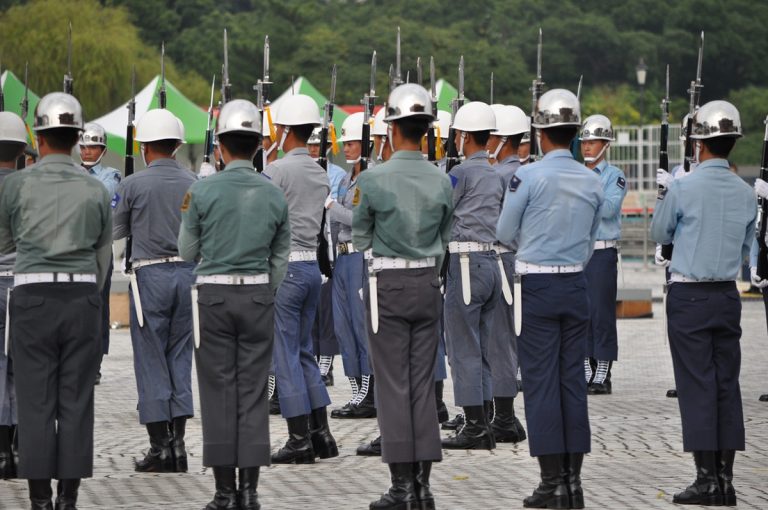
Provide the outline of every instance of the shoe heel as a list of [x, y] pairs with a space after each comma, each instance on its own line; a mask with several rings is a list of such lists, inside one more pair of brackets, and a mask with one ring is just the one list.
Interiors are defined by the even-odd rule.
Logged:
[[320, 444], [315, 446], [314, 445], [315, 454], [321, 459], [326, 459], [336, 457], [339, 455], [338, 447], [334, 444]]
[[570, 502], [570, 507], [568, 508], [575, 509], [584, 509], [585, 507], [583, 495], [578, 495], [576, 496], [572, 496]]
[[315, 454], [313, 450], [308, 450], [310, 451], [305, 452], [300, 455], [297, 455], [292, 463], [299, 464], [315, 464]]
[[567, 494], [563, 495], [553, 495], [547, 502], [545, 508], [552, 509], [561, 509], [578, 508], [576, 507], [571, 507], [568, 495]]
[[421, 500], [420, 503], [420, 510], [436, 510], [435, 502], [433, 498], [429, 498], [431, 499]]
[[181, 457], [183, 458], [176, 458], [175, 461], [175, 472], [185, 473], [188, 472], [188, 462], [186, 457]]

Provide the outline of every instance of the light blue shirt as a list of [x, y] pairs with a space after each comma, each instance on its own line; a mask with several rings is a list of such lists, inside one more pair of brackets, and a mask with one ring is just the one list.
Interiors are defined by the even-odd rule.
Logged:
[[730, 170], [726, 159], [711, 159], [700, 163], [686, 178], [673, 180], [663, 198], [657, 201], [651, 228], [651, 238], [659, 244], [675, 243], [669, 271], [699, 280], [734, 280], [738, 277], [742, 262], [749, 252], [755, 234], [756, 199], [752, 188]]
[[540, 265], [563, 265], [586, 264], [591, 256], [601, 216], [600, 209], [604, 199], [600, 180], [597, 175], [575, 160], [568, 149], [559, 149], [548, 152], [540, 161], [519, 167], [508, 186], [497, 228], [497, 238], [503, 245], [510, 245], [516, 240], [518, 245], [517, 260]]
[[331, 198], [336, 199], [338, 198], [338, 190], [341, 180], [345, 177], [346, 173], [344, 169], [337, 165], [332, 163], [329, 161], [327, 170], [328, 176], [330, 183], [330, 192]]
[[106, 188], [110, 197], [114, 196], [121, 181], [121, 176], [120, 171], [114, 168], [103, 166], [100, 162], [98, 164], [88, 169], [86, 169], [90, 175], [98, 179]]
[[597, 240], [619, 240], [621, 237], [621, 212], [622, 204], [627, 192], [626, 187], [627, 185], [625, 175], [619, 168], [608, 164], [605, 160], [601, 160], [593, 170], [601, 179], [604, 196], [604, 200], [601, 210], [601, 219], [597, 233]]

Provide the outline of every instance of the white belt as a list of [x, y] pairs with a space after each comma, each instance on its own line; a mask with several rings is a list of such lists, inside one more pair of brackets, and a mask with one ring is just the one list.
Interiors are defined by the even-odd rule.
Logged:
[[494, 244], [493, 249], [497, 254], [514, 253], [515, 253], [515, 251], [500, 244]]
[[14, 275], [14, 286], [38, 283], [70, 283], [74, 282], [91, 283], [96, 283], [97, 279], [95, 274], [65, 273], [23, 273]]
[[494, 251], [496, 246], [494, 243], [467, 241], [453, 241], [448, 243], [448, 249], [450, 253], [462, 253], [481, 252]]
[[0, 271], [0, 277], [10, 277], [14, 276], [14, 275], [13, 271]]
[[182, 258], [178, 256], [174, 256], [172, 257], [168, 257], [152, 259], [143, 259], [132, 262], [132, 269], [136, 270], [142, 267], [158, 264], [166, 263], [181, 262], [185, 262]]
[[291, 251], [289, 257], [289, 262], [304, 261], [317, 261], [317, 255], [315, 251]]
[[697, 279], [685, 276], [679, 273], [670, 273], [670, 281], [678, 283], [704, 283], [725, 282], [734, 281], [732, 280], [708, 279]]
[[599, 240], [594, 242], [594, 249], [596, 250], [614, 248], [618, 248], [619, 242], [615, 240]]
[[541, 265], [523, 262], [518, 260], [515, 264], [516, 273], [521, 274], [548, 274], [571, 273], [575, 273], [583, 271], [583, 264], [565, 265]]
[[196, 284], [210, 284], [233, 285], [252, 285], [265, 284], [269, 283], [269, 274], [260, 274], [256, 275], [198, 275], [196, 279]]
[[370, 269], [374, 271], [378, 271], [386, 269], [412, 269], [434, 267], [436, 262], [434, 257], [429, 257], [411, 260], [411, 259], [387, 257], [374, 257], [371, 261]]

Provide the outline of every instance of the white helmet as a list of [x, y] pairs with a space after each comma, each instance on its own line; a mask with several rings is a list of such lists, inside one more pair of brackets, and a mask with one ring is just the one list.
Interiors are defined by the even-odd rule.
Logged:
[[[451, 120], [451, 113], [447, 111], [441, 110], [437, 110], [437, 118], [434, 124], [436, 129], [439, 125], [439, 135], [440, 139], [444, 140], [448, 139], [449, 135]], [[437, 130], [435, 136], [438, 136]]]
[[38, 132], [50, 129], [59, 128], [74, 128], [80, 130], [83, 128], [83, 121], [82, 108], [79, 102], [74, 96], [61, 92], [54, 92], [46, 95], [40, 100], [35, 110], [34, 130]]
[[581, 126], [581, 119], [579, 99], [570, 91], [563, 89], [553, 89], [544, 93], [538, 101], [536, 107], [534, 118], [533, 126], [538, 129], [565, 126]]
[[136, 141], [142, 143], [164, 140], [173, 140], [184, 141], [184, 132], [183, 125], [179, 119], [172, 113], [165, 109], [153, 109], [148, 111], [138, 120], [136, 128]]
[[706, 139], [718, 137], [743, 137], [739, 112], [734, 105], [726, 101], [718, 100], [707, 102], [694, 113], [691, 134], [691, 139]]
[[281, 101], [279, 110], [277, 111], [273, 120], [276, 125], [290, 126], [309, 125], [313, 125], [318, 126], [322, 123], [320, 118], [318, 105], [310, 96], [302, 94], [296, 94], [285, 98]]
[[512, 136], [522, 134], [530, 130], [528, 123], [529, 119], [527, 115], [519, 107], [511, 105], [494, 104], [490, 106], [495, 116], [497, 129], [493, 134], [497, 136]]
[[0, 143], [7, 142], [27, 144], [27, 132], [24, 122], [19, 115], [8, 111], [2, 111], [0, 114]]
[[341, 135], [338, 141], [341, 142], [362, 141], [362, 127], [364, 120], [364, 112], [356, 112], [346, 118], [342, 124]]
[[241, 99], [235, 99], [226, 103], [221, 109], [218, 118], [216, 129], [216, 135], [219, 136], [226, 133], [239, 133], [257, 135], [261, 135], [261, 115], [258, 109], [252, 102]]
[[598, 114], [587, 117], [584, 121], [581, 128], [580, 137], [581, 141], [588, 140], [598, 140], [613, 141], [613, 131], [610, 119], [603, 115]]
[[319, 126], [314, 128], [307, 142], [307, 145], [319, 145], [321, 142], [321, 127]]
[[94, 122], [90, 122], [85, 124], [83, 131], [80, 136], [79, 146], [99, 146], [106, 147], [107, 141], [107, 137], [106, 132], [102, 126]]
[[386, 108], [380, 108], [378, 112], [375, 114], [374, 119], [373, 125], [371, 131], [371, 136], [388, 136], [387, 124], [384, 120], [386, 113]]
[[387, 115], [384, 121], [389, 122], [405, 118], [416, 117], [420, 117], [431, 121], [435, 119], [432, 110], [431, 96], [424, 87], [414, 83], [409, 83], [398, 86], [390, 93], [387, 103]]
[[462, 106], [457, 112], [453, 122], [453, 129], [466, 132], [496, 131], [496, 119], [493, 110], [488, 104], [478, 101], [473, 101]]

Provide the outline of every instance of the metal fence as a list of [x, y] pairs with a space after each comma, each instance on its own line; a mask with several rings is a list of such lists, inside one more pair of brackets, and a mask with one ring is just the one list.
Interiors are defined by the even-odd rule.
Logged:
[[[660, 125], [646, 125], [644, 126], [614, 126], [615, 140], [611, 145], [607, 157], [608, 161], [623, 170], [628, 179], [628, 191], [648, 191], [656, 189], [656, 171], [659, 161]], [[680, 126], [670, 124], [669, 129], [668, 153], [671, 168], [683, 162], [683, 148], [679, 138], [681, 131]]]

